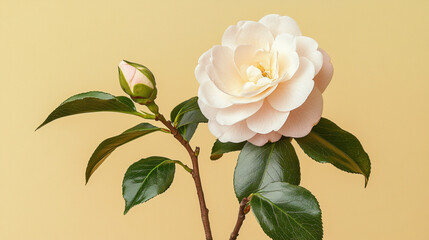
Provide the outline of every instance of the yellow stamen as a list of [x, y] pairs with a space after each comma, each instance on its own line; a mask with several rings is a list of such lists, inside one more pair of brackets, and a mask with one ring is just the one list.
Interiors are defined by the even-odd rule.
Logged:
[[269, 70], [266, 70], [259, 62], [257, 66], [256, 66], [261, 72], [263, 77], [267, 77], [271, 79], [272, 78]]

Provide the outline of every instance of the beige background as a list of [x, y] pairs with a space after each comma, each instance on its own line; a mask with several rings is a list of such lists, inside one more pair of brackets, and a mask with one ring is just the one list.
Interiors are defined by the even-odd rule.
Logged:
[[[129, 165], [143, 157], [160, 154], [188, 162], [186, 152], [169, 136], [160, 132], [117, 149], [95, 174], [88, 186], [84, 185], [84, 172], [88, 158], [101, 140], [117, 134], [139, 122], [137, 117], [112, 113], [89, 114], [58, 120], [37, 132], [33, 131], [59, 103], [73, 94], [90, 90], [101, 90], [117, 95], [122, 94], [117, 78], [117, 65], [122, 58], [148, 65], [158, 78], [160, 111], [168, 113], [176, 103], [196, 95], [198, 86], [193, 74], [198, 57], [211, 46], [219, 43], [224, 29], [240, 20], [257, 20], [269, 13], [288, 15], [296, 19], [303, 33], [314, 38], [331, 55], [335, 70], [334, 78], [324, 95], [325, 103], [324, 116], [355, 134], [363, 143], [372, 160], [372, 175], [367, 189], [363, 188], [363, 177], [341, 172], [331, 166], [318, 164], [298, 150], [302, 168], [302, 185], [312, 191], [319, 199], [323, 212], [325, 240], [385, 239], [394, 240], [429, 240], [428, 220], [429, 216], [428, 106], [429, 96], [429, 1], [362, 0], [358, 1], [256, 1], [252, 0], [228, 1], [118, 1], [0, 0], [0, 68], [1, 72], [0, 215], [0, 239], [202, 239], [203, 234], [193, 182], [185, 172], [178, 168], [173, 186], [164, 194], [131, 210], [127, 216], [122, 215], [124, 204], [121, 194], [122, 176]], [[230, 154], [215, 163], [207, 159], [214, 138], [203, 125], [192, 142], [202, 147], [201, 170], [215, 239], [227, 239], [236, 219], [237, 205], [232, 186], [232, 176], [237, 154]], [[268, 239], [250, 213], [240, 234], [240, 239]]]

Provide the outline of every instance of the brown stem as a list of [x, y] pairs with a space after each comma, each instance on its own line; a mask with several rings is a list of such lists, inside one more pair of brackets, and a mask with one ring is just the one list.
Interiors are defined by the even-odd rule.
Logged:
[[233, 231], [230, 236], [229, 240], [236, 240], [239, 234], [240, 229], [245, 219], [245, 216], [249, 210], [250, 206], [249, 205], [247, 209], [246, 206], [249, 201], [249, 199], [247, 198], [243, 198], [240, 204], [239, 209], [237, 221]]
[[158, 114], [155, 120], [161, 121], [171, 132], [176, 139], [184, 146], [188, 153], [192, 161], [193, 168], [192, 172], [192, 176], [194, 180], [196, 188], [200, 206], [201, 216], [206, 236], [206, 240], [213, 240], [212, 236], [209, 219], [208, 213], [209, 211], [206, 206], [204, 195], [201, 182], [199, 171], [198, 159], [199, 147], [196, 147], [195, 152], [191, 147], [188, 141], [185, 140], [178, 131], [177, 128], [172, 125], [171, 122], [166, 120], [162, 114]]

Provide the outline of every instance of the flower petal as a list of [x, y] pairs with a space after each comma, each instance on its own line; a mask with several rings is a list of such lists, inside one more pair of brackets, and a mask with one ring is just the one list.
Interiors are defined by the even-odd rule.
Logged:
[[249, 66], [255, 66], [259, 63], [261, 63], [265, 65], [268, 65], [270, 61], [270, 56], [269, 52], [264, 51], [261, 49], [256, 48], [255, 46], [249, 45], [240, 45], [235, 49], [234, 54], [234, 61], [237, 67], [238, 68], [243, 79], [246, 79], [247, 75], [247, 70]]
[[318, 51], [318, 43], [313, 39], [309, 37], [303, 36], [298, 36], [296, 40], [297, 46], [297, 52], [300, 57], [305, 57], [313, 63], [315, 70], [316, 75], [320, 70], [322, 66], [323, 62], [323, 58], [322, 53]]
[[248, 141], [254, 145], [258, 146], [262, 146], [268, 142], [268, 141], [273, 142], [277, 142], [283, 136], [277, 132], [273, 131], [267, 134], [257, 134], [252, 138], [248, 140]]
[[259, 49], [269, 50], [270, 47], [274, 39], [272, 34], [268, 28], [264, 25], [258, 22], [250, 21], [244, 21], [239, 23], [236, 27], [232, 26], [227, 29], [222, 40], [222, 44], [229, 47], [234, 48], [241, 45], [251, 45]]
[[329, 56], [324, 50], [319, 48], [319, 51], [322, 53], [323, 57], [323, 64], [321, 69], [314, 79], [315, 83], [315, 86], [319, 89], [321, 93], [323, 93], [330, 82], [332, 78], [333, 74], [333, 66], [330, 60]]
[[256, 102], [264, 99], [268, 96], [276, 89], [278, 85], [273, 85], [275, 86], [272, 86], [260, 93], [254, 96], [241, 97], [237, 97], [231, 96], [231, 102], [234, 104], [240, 104]]
[[249, 117], [257, 112], [261, 107], [263, 103], [263, 101], [259, 101], [257, 102], [245, 104], [237, 104], [226, 108], [220, 109], [216, 116], [216, 121], [222, 125], [231, 125], [243, 120]]
[[271, 105], [265, 100], [263, 106], [259, 110], [259, 111], [247, 119], [246, 118], [247, 125], [249, 129], [257, 133], [266, 134], [272, 131], [276, 131], [282, 127], [288, 117], [289, 112], [282, 112], [278, 111], [271, 107]]
[[154, 88], [153, 84], [148, 78], [148, 77], [138, 70], [136, 70], [133, 78], [131, 83], [130, 84], [130, 88], [133, 89], [136, 84], [143, 84], [153, 89]]
[[204, 82], [200, 84], [200, 86], [198, 90], [198, 97], [207, 105], [211, 107], [218, 108], [223, 108], [231, 106], [233, 104], [231, 101], [231, 96], [225, 93], [218, 89], [216, 85], [210, 80]]
[[281, 16], [277, 14], [270, 14], [265, 16], [261, 19], [258, 21], [268, 27], [272, 33], [274, 37], [282, 33], [288, 33], [296, 36], [300, 36], [301, 32], [296, 22], [291, 18], [287, 16]]
[[303, 105], [296, 109], [290, 112], [290, 114], [286, 122], [282, 128], [278, 132], [285, 136], [298, 138], [306, 136], [311, 131], [312, 127], [318, 123], [321, 117], [323, 108], [323, 100], [321, 92], [315, 87], [307, 100]]
[[279, 34], [273, 43], [271, 50], [272, 53], [277, 55], [279, 67], [279, 78], [285, 78], [283, 79], [288, 80], [293, 76], [297, 70], [299, 66], [299, 57], [296, 51], [296, 37], [292, 35], [288, 34]]
[[206, 118], [210, 120], [211, 119], [216, 119], [216, 115], [219, 110], [219, 109], [211, 107], [203, 102], [199, 97], [198, 99], [198, 104], [200, 109], [202, 113]]
[[213, 49], [209, 49], [209, 50], [202, 54], [199, 59], [198, 62], [198, 64], [195, 70], [195, 75], [197, 80], [200, 84], [205, 81], [210, 80], [210, 79], [207, 74], [206, 67], [209, 63], [210, 65], [211, 50]]
[[279, 80], [283, 81], [291, 79], [298, 69], [299, 68], [300, 58], [297, 52], [291, 52], [291, 53], [283, 55], [278, 54], [278, 65], [279, 71], [278, 69]]
[[285, 33], [284, 33], [277, 36], [274, 41], [271, 48], [271, 51], [279, 51], [277, 52], [282, 53], [286, 54], [292, 51], [296, 51], [296, 37], [293, 35]]
[[227, 28], [224, 33], [222, 37], [222, 46], [227, 46], [232, 48], [233, 49], [237, 46], [236, 42], [236, 38], [238, 33], [241, 28], [247, 21], [240, 21], [236, 24], [238, 25], [232, 25]]
[[279, 84], [277, 88], [272, 94], [267, 97], [268, 102], [270, 103], [272, 107], [279, 111], [290, 111], [298, 107], [304, 103], [311, 92], [314, 86], [314, 81], [312, 80], [314, 76], [314, 66], [308, 59], [301, 57], [300, 60], [300, 65], [297, 71], [291, 80], [286, 81]]
[[234, 62], [234, 54], [232, 49], [228, 47], [222, 46], [214, 46], [212, 50], [211, 64], [208, 65], [206, 69], [209, 77], [218, 88], [228, 94], [233, 95], [238, 95], [244, 83]]
[[125, 79], [128, 83], [129, 84], [131, 84], [132, 81], [136, 72], [136, 68], [128, 64], [124, 61], [121, 61], [119, 65], [119, 69], [120, 68]]
[[215, 121], [210, 121], [209, 120], [208, 125], [210, 132], [222, 142], [232, 142], [236, 143], [246, 141], [254, 136], [256, 133], [250, 130], [247, 126], [245, 121], [243, 121], [236, 123], [237, 124], [226, 126], [228, 125], [221, 125]]
[[236, 44], [235, 43], [236, 36], [240, 28], [236, 25], [230, 25], [225, 31], [222, 37], [222, 46], [227, 46], [233, 48], [235, 48]]

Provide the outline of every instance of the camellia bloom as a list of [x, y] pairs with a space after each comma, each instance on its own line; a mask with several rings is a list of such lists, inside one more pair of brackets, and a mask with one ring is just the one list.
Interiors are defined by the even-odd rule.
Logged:
[[156, 84], [154, 77], [152, 73], [149, 69], [144, 66], [139, 64], [126, 61], [121, 61], [118, 67], [120, 83], [123, 90], [136, 102], [143, 104], [147, 104], [152, 102], [156, 98], [157, 92], [155, 84]]
[[202, 112], [209, 120], [208, 125], [211, 132], [222, 142], [237, 142], [248, 141], [260, 147], [269, 141], [273, 142], [277, 141], [283, 136], [299, 138], [308, 134], [321, 117], [323, 105], [322, 93], [330, 82], [333, 74], [333, 68], [327, 53], [318, 47], [318, 43], [311, 38], [302, 35], [300, 30], [295, 21], [289, 17], [270, 14], [257, 21], [241, 21], [227, 29], [222, 38], [222, 44], [213, 47], [202, 55], [195, 70], [196, 78], [200, 84], [198, 95], [198, 102]]

